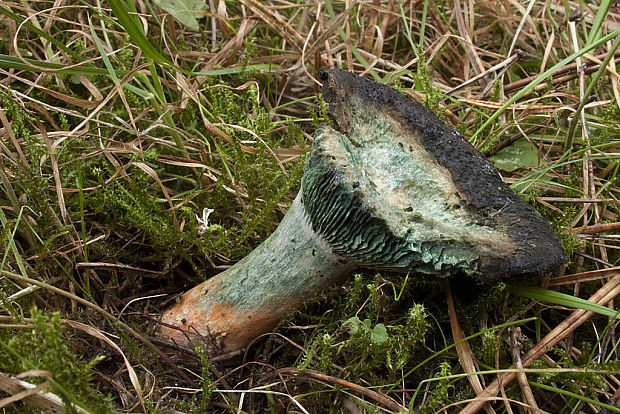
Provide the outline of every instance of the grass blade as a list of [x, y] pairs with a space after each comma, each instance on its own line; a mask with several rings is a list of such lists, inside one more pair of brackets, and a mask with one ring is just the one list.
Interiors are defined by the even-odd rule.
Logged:
[[1, 6], [0, 7], [0, 13], [8, 17], [16, 22], [16, 23], [21, 24], [29, 30], [35, 33], [39, 36], [44, 38], [57, 47], [61, 49], [78, 61], [82, 61], [80, 55], [64, 45], [64, 44], [48, 34], [44, 32], [32, 24], [28, 22], [24, 22], [24, 18]]
[[620, 315], [616, 311], [581, 298], [559, 292], [532, 286], [508, 286], [507, 288], [510, 293], [520, 296], [555, 304], [567, 307], [585, 310], [613, 318], [620, 319]]
[[[0, 54], [0, 68], [9, 69], [13, 69], [34, 72], [57, 72], [72, 75], [72, 74], [93, 75], [107, 75], [108, 73], [106, 69], [99, 68], [88, 66], [83, 66], [67, 65], [59, 63], [42, 61], [25, 58], [21, 59], [17, 57], [4, 54]], [[128, 71], [117, 70], [117, 73], [124, 75], [128, 73]]]
[[109, 0], [108, 4], [118, 19], [118, 21], [123, 27], [136, 45], [140, 48], [145, 55], [155, 62], [169, 65], [173, 64], [159, 52], [150, 42], [146, 37], [143, 31], [136, 21], [136, 19], [128, 13], [129, 6], [124, 0]]
[[599, 7], [593, 23], [588, 34], [586, 44], [588, 45], [594, 42], [598, 38], [603, 24], [607, 16], [609, 10], [611, 6], [612, 2], [611, 0], [602, 0]]
[[520, 91], [507, 101], [488, 119], [480, 127], [471, 137], [472, 140], [484, 131], [484, 129], [497, 119], [507, 108], [523, 96], [527, 94], [534, 89], [537, 85], [541, 83], [551, 76], [556, 71], [577, 58], [589, 52], [604, 43], [620, 35], [620, 30], [616, 30], [594, 43], [589, 45], [565, 58], [546, 71]]
[[595, 400], [579, 394], [555, 387], [531, 381], [529, 381], [530, 386], [548, 391], [553, 392], [564, 395], [576, 399], [585, 403], [591, 404], [600, 407], [609, 412], [613, 412], [620, 413], [620, 408]]
[[[620, 45], [620, 37], [618, 37], [600, 66], [600, 69], [595, 73], [588, 86], [584, 94], [584, 98], [589, 97], [594, 89], [594, 88], [605, 71], [611, 59], [613, 58], [616, 51]], [[576, 127], [578, 123], [580, 113], [588, 102], [588, 99], [582, 99], [572, 118], [567, 136], [565, 148], [569, 148], [572, 144]]]

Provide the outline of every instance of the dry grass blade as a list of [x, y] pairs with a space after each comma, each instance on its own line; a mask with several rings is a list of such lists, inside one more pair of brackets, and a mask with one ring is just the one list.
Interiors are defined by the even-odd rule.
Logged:
[[[479, 75], [485, 72], [484, 66], [475, 48], [469, 31], [463, 16], [463, 11], [461, 7], [461, 0], [454, 0], [454, 14], [456, 17], [459, 33], [463, 41], [463, 46], [466, 52], [470, 64], [473, 69], [475, 74]], [[479, 83], [482, 86], [486, 85], [490, 80], [487, 76], [483, 76]]]
[[261, 19], [290, 43], [299, 52], [303, 51], [301, 46], [304, 42], [304, 38], [279, 15], [278, 13], [274, 12], [260, 2], [252, 0], [240, 0], [240, 2], [257, 14]]
[[360, 385], [315, 371], [311, 370], [303, 370], [303, 371], [292, 368], [285, 368], [277, 371], [276, 374], [283, 376], [291, 376], [299, 378], [306, 378], [319, 381], [322, 381], [339, 386], [348, 388], [354, 392], [366, 397], [386, 408], [392, 410], [397, 413], [408, 412], [408, 410], [384, 394], [374, 391]]
[[[484, 389], [483, 385], [479, 376], [475, 374], [479, 369], [476, 364], [474, 355], [468, 342], [464, 340], [465, 336], [459, 323], [457, 315], [454, 306], [450, 285], [446, 282], [445, 286], [446, 298], [453, 338], [459, 358], [459, 362], [465, 373], [472, 374], [466, 377], [469, 382], [476, 395], [480, 395]], [[484, 409], [487, 413], [496, 413], [491, 406], [485, 404]]]
[[40, 122], [37, 122], [37, 125], [40, 132], [48, 149], [54, 178], [56, 192], [57, 196], [62, 219], [63, 219], [63, 224], [66, 225], [70, 223], [70, 218], [66, 206], [63, 193], [62, 188], [61, 180], [57, 162], [56, 157], [52, 148], [47, 132], [44, 127]]
[[[17, 402], [22, 401], [27, 405], [37, 410], [42, 413], [65, 413], [64, 406], [60, 398], [53, 394], [47, 393], [43, 393], [51, 384], [47, 381], [35, 386], [19, 379], [10, 377], [0, 373], [0, 389], [6, 393], [13, 394], [9, 397], [3, 398], [0, 402], [0, 408], [5, 409], [9, 406]], [[79, 409], [78, 412], [84, 412], [84, 410]]]
[[[28, 167], [29, 163], [24, 154], [19, 143], [16, 138], [12, 130], [11, 125], [4, 112], [0, 107], [0, 121], [3, 125], [5, 134], [7, 134], [15, 149], [18, 154], [20, 161], [24, 165]], [[10, 151], [6, 148], [3, 153], [10, 154]]]
[[[513, 357], [513, 365], [516, 369], [521, 370], [524, 368], [521, 360], [521, 350], [522, 346], [521, 342], [523, 338], [519, 327], [516, 327], [511, 330], [510, 339], [511, 337], [511, 345]], [[523, 395], [528, 405], [528, 409], [534, 412], [539, 410], [538, 405], [530, 387], [526, 374], [523, 371], [516, 374]]]
[[[211, 58], [200, 70], [200, 72], [204, 72], [212, 70], [217, 65], [223, 62], [229, 61], [233, 61], [239, 49], [242, 45], [245, 39], [259, 23], [256, 20], [244, 19], [240, 25], [235, 36], [228, 40], [227, 43], [223, 45], [216, 55]], [[196, 77], [196, 83], [201, 86], [208, 78], [208, 76], [201, 75]]]
[[89, 262], [82, 262], [80, 263], [76, 263], [76, 268], [81, 269], [91, 268], [92, 269], [117, 269], [121, 271], [126, 271], [138, 273], [143, 274], [150, 274], [154, 276], [164, 276], [166, 272], [157, 271], [126, 265], [115, 263]]
[[99, 330], [91, 326], [76, 321], [68, 320], [63, 320], [63, 322], [75, 329], [81, 330], [94, 337], [103, 341], [119, 353], [122, 357], [130, 379], [141, 407], [144, 413], [148, 413], [144, 404], [144, 400], [142, 388], [140, 384], [140, 381], [134, 369], [119, 346], [110, 339]]
[[336, 19], [332, 22], [330, 24], [313, 43], [304, 53], [309, 56], [312, 56], [318, 48], [319, 49], [326, 42], [328, 38], [337, 32], [337, 29], [341, 27], [344, 20], [348, 18], [351, 11], [357, 4], [357, 2], [353, 2], [348, 5], [344, 11], [338, 15]]
[[92, 109], [97, 107], [101, 102], [96, 100], [95, 101], [76, 98], [42, 86], [38, 84], [27, 79], [21, 77], [15, 76], [16, 79], [55, 98], [60, 100], [66, 103], [74, 106]]
[[[518, 51], [517, 52], [503, 61], [479, 74], [473, 77], [457, 86], [446, 93], [448, 96], [453, 94], [477, 81], [499, 70], [502, 70], [509, 67], [517, 61], [521, 57], [522, 53]], [[471, 101], [478, 102], [473, 100], [468, 100], [469, 104]]]

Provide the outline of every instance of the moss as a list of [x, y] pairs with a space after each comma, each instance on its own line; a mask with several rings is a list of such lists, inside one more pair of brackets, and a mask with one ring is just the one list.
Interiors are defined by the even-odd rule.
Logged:
[[[23, 140], [26, 142], [25, 151], [28, 154], [31, 167], [36, 171], [40, 168], [38, 164], [41, 157], [47, 152], [41, 139], [35, 138], [36, 130], [34, 129], [35, 119], [14, 101], [9, 92], [5, 93], [0, 93], [0, 102], [10, 123], [12, 132], [18, 141]], [[8, 140], [9, 147], [16, 151], [11, 140]]]
[[450, 364], [446, 362], [442, 362], [439, 367], [439, 369], [433, 376], [434, 380], [431, 386], [430, 396], [419, 409], [420, 414], [434, 413], [438, 412], [439, 409], [450, 403], [450, 392], [453, 387], [447, 377], [451, 374], [451, 368]]
[[178, 408], [183, 410], [183, 412], [194, 413], [198, 414], [205, 413], [209, 411], [212, 395], [217, 385], [217, 383], [212, 380], [211, 376], [209, 360], [203, 349], [199, 348], [195, 349], [201, 364], [200, 384], [201, 392], [194, 394], [190, 401], [184, 403], [180, 406]]
[[[616, 361], [600, 364], [596, 364], [589, 360], [576, 361], [561, 348], [557, 347], [551, 347], [548, 352], [553, 360], [558, 361], [553, 364], [543, 360], [534, 361], [531, 365], [532, 368], [542, 369], [549, 368], [574, 368], [572, 372], [569, 370], [562, 372], [544, 372], [536, 375], [535, 381], [542, 384], [562, 384], [570, 391], [584, 394], [588, 397], [595, 399], [599, 399], [600, 395], [600, 390], [607, 391], [609, 386], [601, 374], [592, 372], [594, 370], [608, 370], [617, 372], [620, 367], [620, 362]], [[587, 351], [591, 346], [588, 345], [583, 349]]]
[[420, 55], [417, 66], [417, 70], [413, 75], [415, 82], [415, 89], [423, 94], [424, 96], [422, 104], [438, 116], [442, 118], [445, 111], [445, 107], [439, 104], [443, 98], [443, 94], [432, 84], [432, 79], [430, 75], [431, 72], [427, 66], [424, 58]]
[[[8, 219], [0, 233], [0, 251], [7, 252], [3, 269], [16, 269], [20, 255], [32, 277], [50, 278], [61, 288], [68, 286], [63, 278], [72, 275], [79, 294], [80, 275], [75, 270], [76, 261], [119, 262], [167, 272], [166, 277], [153, 278], [98, 269], [90, 290], [96, 300], [113, 309], [148, 292], [171, 292], [215, 272], [204, 256], [208, 256], [217, 266], [244, 256], [274, 229], [300, 181], [301, 162], [286, 163], [287, 177], [260, 143], [246, 144], [259, 149], [258, 155], [241, 150], [242, 143], [256, 139], [233, 125], [256, 131], [272, 149], [304, 144], [301, 129], [312, 132], [311, 122], [304, 124], [292, 116], [287, 123], [288, 133], [270, 133], [288, 116], [262, 110], [262, 101], [276, 102], [274, 91], [267, 88], [262, 72], [248, 71], [239, 76], [210, 77], [199, 103], [206, 108], [205, 116], [233, 138], [232, 145], [205, 129], [196, 102], [183, 106], [184, 93], [179, 91], [173, 67], [158, 66], [154, 76], [161, 78], [165, 103], [148, 101], [126, 89], [123, 90], [140, 134], [139, 138], [128, 128], [129, 116], [121, 99], [114, 98], [87, 123], [90, 129], [63, 142], [56, 153], [66, 205], [73, 226], [57, 226], [50, 217], [54, 214], [62, 219], [45, 143], [37, 137], [39, 120], [49, 132], [72, 131], [84, 118], [73, 116], [71, 110], [87, 116], [93, 110], [66, 103], [19, 80], [25, 77], [41, 86], [83, 99], [92, 99], [91, 93], [71, 75], [17, 71], [19, 78], [11, 78], [11, 90], [26, 93], [41, 104], [59, 128], [51, 125], [40, 110], [8, 91], [1, 105], [19, 139], [31, 167], [6, 163], [1, 167], [11, 184], [0, 191], [2, 210]], [[314, 329], [284, 329], [284, 333], [313, 353], [308, 366], [360, 382], [399, 376], [451, 342], [442, 283], [412, 274], [405, 284], [401, 276], [360, 274], [346, 286], [332, 289], [292, 323], [319, 325]], [[469, 280], [454, 283], [455, 306], [467, 333], [479, 332], [481, 317], [489, 326], [523, 312], [526, 299], [504, 301], [505, 292]], [[68, 46], [87, 62], [73, 68], [104, 67], [97, 50], [82, 34], [85, 8], [62, 8], [57, 14], [40, 13], [45, 4], [32, 3], [30, 17], [19, 10], [12, 10]], [[157, 49], [173, 44], [190, 53], [179, 53], [172, 47], [170, 56], [184, 69], [200, 69], [216, 50], [212, 49], [209, 16], [198, 33], [177, 25], [176, 38], [166, 43], [157, 16], [141, 15], [147, 24], [147, 37]], [[376, 9], [383, 34], [383, 61], [404, 65], [413, 58], [402, 24], [412, 25], [412, 36], [417, 40], [421, 10], [394, 1], [393, 9]], [[283, 53], [299, 54], [263, 18], [225, 68], [266, 61], [282, 52], [284, 59], [273, 59], [280, 74], [298, 61]], [[475, 44], [487, 66], [497, 63], [513, 40], [509, 29], [519, 22], [497, 20], [497, 13], [475, 6]], [[600, 247], [566, 232], [584, 205], [553, 203], [562, 213], [541, 206], [534, 198], [548, 193], [538, 188], [523, 195], [550, 221], [567, 251], [581, 250], [600, 258]], [[146, 56], [119, 27], [106, 24], [115, 18], [105, 9], [89, 9], [103, 41], [104, 37], [97, 19], [105, 19], [107, 30], [105, 40], [115, 53], [108, 55], [115, 69], [128, 69], [147, 62]], [[591, 145], [608, 145], [618, 139], [616, 103], [586, 110]], [[552, 356], [566, 366], [620, 369], [612, 364], [595, 366], [589, 360], [599, 349], [591, 345], [594, 325], [600, 333], [607, 321], [602, 317], [576, 330], [574, 343], [583, 353], [581, 358], [553, 351]], [[441, 94], [432, 86], [435, 80], [451, 88], [463, 72], [419, 64], [415, 88], [426, 94], [425, 105], [440, 112]], [[20, 24], [15, 45], [23, 57], [66, 64], [80, 64], [80, 59], [66, 58], [54, 45], [43, 45], [38, 35]], [[608, 156], [613, 147], [592, 148], [598, 197], [612, 199], [617, 196], [619, 162]], [[444, 25], [449, 33], [458, 34], [455, 21], [450, 19], [453, 2], [430, 2], [425, 45], [437, 46], [446, 32], [435, 28]], [[2, 308], [16, 317], [19, 309], [28, 309], [41, 294], [49, 309], [69, 309], [68, 301], [41, 291], [10, 303], [5, 298], [20, 288], [0, 279]], [[552, 175], [527, 177], [568, 186], [561, 188], [563, 197], [582, 197], [582, 165], [554, 166]], [[497, 343], [502, 367], [510, 362], [505, 333], [489, 332], [471, 343], [477, 357], [494, 366]], [[504, 81], [511, 82], [539, 73], [540, 47], [522, 36], [515, 45], [533, 56], [511, 66]], [[579, 94], [577, 81], [552, 86], [552, 78], [538, 91], [540, 102], [571, 106]], [[473, 396], [465, 380], [430, 385], [425, 405]], [[409, 375], [400, 385], [405, 389], [415, 388], [420, 381], [449, 370], [448, 365], [456, 355], [446, 352]], [[274, 348], [253, 346], [259, 355], [247, 354], [275, 366], [290, 366], [298, 350], [276, 342]], [[310, 385], [317, 411], [338, 412], [345, 395], [323, 385]], [[315, 18], [303, 4], [278, 8], [277, 12], [302, 32], [309, 29]], [[169, 165], [167, 157], [186, 156], [177, 149], [172, 130], [180, 133], [191, 158], [222, 173], [206, 174], [204, 169]], [[173, 215], [153, 177], [132, 166], [123, 170], [131, 162], [142, 162], [142, 155], [173, 198], [180, 228], [174, 228]], [[566, 47], [554, 50], [560, 59], [572, 50], [559, 26], [571, 14], [547, 7], [544, 15], [559, 30], [555, 40]], [[439, 50], [432, 49], [437, 63], [441, 58], [450, 64], [467, 63], [460, 41], [449, 41]], [[568, 111], [557, 112], [549, 119], [544, 138], [565, 137]], [[479, 110], [457, 127], [464, 136], [472, 135], [492, 109]], [[575, 375], [536, 379], [572, 390], [590, 379]], [[476, 145], [483, 145], [482, 150], [503, 139], [498, 134], [506, 125], [497, 123], [477, 137]], [[256, 19], [251, 9], [241, 11], [235, 2], [228, 2], [228, 19], [235, 30], [244, 19]], [[351, 45], [361, 48], [363, 33], [356, 33], [369, 14], [350, 13]], [[43, 325], [35, 331], [2, 329], [0, 339], [6, 344], [13, 336], [25, 335], [42, 342]], [[197, 235], [195, 215], [205, 207], [216, 209], [203, 236]], [[368, 336], [382, 325], [390, 341], [383, 354]], [[105, 97], [112, 91], [108, 75], [86, 75]], [[123, 344], [133, 362], [154, 363], [140, 353], [139, 346], [123, 339]], [[564, 311], [547, 309], [529, 311], [551, 326]], [[265, 371], [252, 367], [226, 377], [231, 381], [260, 377]], [[18, 221], [8, 191], [11, 186], [29, 218]], [[341, 323], [357, 315], [361, 327], [368, 320], [368, 330], [352, 334]], [[283, 96], [308, 96], [307, 86], [290, 77], [292, 87]], [[259, 81], [260, 89], [217, 91], [222, 83], [235, 88], [248, 81]], [[315, 126], [327, 120], [324, 103], [320, 100], [311, 116]], [[596, 89], [596, 100], [613, 99], [603, 77]], [[585, 146], [578, 129], [571, 158], [581, 158]], [[611, 222], [620, 210], [614, 203], [598, 204]], [[525, 129], [539, 118], [518, 112], [518, 125]], [[580, 296], [585, 297], [600, 286], [599, 281], [581, 284]], [[554, 143], [544, 167], [561, 155], [561, 143]], [[182, 363], [197, 373], [208, 366], [208, 361]], [[616, 265], [620, 259], [619, 249], [607, 249], [608, 261]], [[137, 76], [130, 80], [130, 84], [150, 91], [147, 82]], [[3, 354], [0, 359], [19, 373], [23, 367]], [[202, 400], [198, 397], [182, 411], [200, 411]], [[283, 410], [281, 401], [273, 397], [266, 404], [276, 411]], [[67, 347], [76, 353], [70, 332], [62, 331]], [[332, 49], [337, 66], [345, 57], [342, 49]], [[522, 399], [515, 384], [507, 388], [508, 396]], [[455, 103], [455, 115], [462, 118], [467, 106]], [[499, 97], [499, 82], [486, 100], [494, 101]], [[16, 252], [7, 245], [15, 226]], [[217, 43], [221, 45], [230, 37], [217, 30]], [[551, 393], [535, 394], [538, 401], [554, 399]], [[0, 53], [10, 54], [8, 42], [0, 42]], [[336, 32], [328, 41], [332, 46], [342, 43]], [[9, 38], [9, 25], [2, 25], [0, 37]], [[583, 270], [595, 269], [597, 264], [585, 259]], [[293, 393], [303, 388], [301, 381], [291, 381]], [[153, 126], [166, 111], [165, 127]], [[544, 333], [533, 323], [527, 325], [531, 332]], [[155, 389], [170, 377], [160, 374]], [[147, 410], [155, 412], [155, 403], [146, 400]], [[583, 388], [590, 395], [601, 398], [586, 384]], [[10, 139], [4, 141], [10, 152], [16, 152]], [[374, 68], [379, 73], [385, 69], [382, 60]], [[529, 173], [526, 168], [515, 173], [516, 178]], [[334, 4], [337, 14], [343, 11], [342, 4]], [[407, 391], [391, 396], [407, 398]], [[309, 47], [321, 32], [310, 38]], [[570, 285], [557, 290], [568, 292]], [[591, 379], [598, 389], [598, 378]], [[409, 349], [407, 341], [417, 344]]]
[[[376, 385], [388, 384], [398, 379], [405, 367], [415, 364], [424, 356], [423, 347], [431, 332], [428, 313], [422, 304], [413, 304], [407, 312], [398, 311], [408, 302], [404, 297], [402, 302], [398, 302], [391, 296], [385, 294], [386, 279], [380, 286], [368, 280], [368, 276], [357, 275], [345, 286], [346, 295], [339, 299], [331, 298], [332, 307], [330, 321], [326, 327], [315, 331], [308, 352], [298, 363], [298, 368], [303, 369], [310, 368], [332, 373], [334, 366], [346, 367], [345, 377], [357, 380], [361, 377]], [[383, 308], [379, 312], [370, 305], [373, 296], [383, 303]], [[393, 320], [391, 315], [403, 314], [407, 315]]]
[[314, 102], [317, 104], [317, 109], [313, 108], [314, 107], [309, 107], [309, 112], [313, 123], [316, 128], [323, 124], [328, 124], [333, 121], [329, 118], [327, 104], [323, 98], [321, 94], [318, 94]]
[[68, 412], [75, 412], [74, 404], [94, 413], [106, 413], [113, 412], [111, 399], [96, 391], [93, 378], [92, 369], [105, 357], [96, 357], [89, 361], [84, 362], [70, 350], [67, 344], [67, 337], [58, 312], [47, 314], [33, 307], [30, 312], [34, 329], [15, 329], [9, 339], [5, 337], [11, 332], [5, 329], [1, 331], [2, 337], [0, 344], [5, 352], [1, 353], [0, 364], [3, 372], [10, 372], [16, 374], [29, 370], [40, 370], [49, 371], [51, 375], [47, 377], [28, 377], [24, 380], [37, 384], [49, 379], [51, 384], [50, 391], [60, 396]]

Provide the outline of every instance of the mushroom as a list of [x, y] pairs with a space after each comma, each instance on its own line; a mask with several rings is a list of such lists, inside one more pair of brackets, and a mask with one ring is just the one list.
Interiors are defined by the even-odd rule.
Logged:
[[256, 337], [271, 330], [286, 316], [325, 287], [340, 282], [356, 268], [432, 274], [438, 277], [471, 275], [484, 282], [549, 273], [564, 263], [563, 247], [546, 221], [507, 186], [491, 163], [458, 133], [421, 105], [394, 89], [341, 70], [332, 69], [319, 72], [333, 125], [323, 125], [316, 131], [314, 144], [307, 156], [300, 190], [291, 207], [274, 233], [251, 253], [232, 267], [188, 291], [163, 316], [162, 335], [183, 345], [200, 346], [215, 354], [244, 348]]

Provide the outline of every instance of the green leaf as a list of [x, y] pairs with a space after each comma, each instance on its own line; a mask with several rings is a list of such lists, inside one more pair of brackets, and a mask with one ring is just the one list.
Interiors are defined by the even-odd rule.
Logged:
[[363, 331], [370, 332], [370, 329], [371, 323], [370, 319], [365, 319], [362, 324]]
[[389, 339], [388, 336], [387, 330], [384, 324], [380, 323], [373, 328], [373, 329], [371, 333], [371, 341], [376, 344], [381, 344], [385, 342]]
[[570, 295], [546, 289], [529, 286], [508, 286], [507, 288], [509, 292], [516, 295], [573, 308], [581, 309], [617, 319], [620, 319], [620, 313], [604, 306]]
[[189, 28], [195, 30], [199, 30], [199, 26], [198, 19], [203, 18], [207, 10], [207, 4], [202, 0], [153, 0], [155, 4], [169, 13], [178, 21]]
[[[4, 54], [0, 54], [0, 68], [22, 70], [34, 72], [38, 72], [53, 71], [71, 75], [72, 74], [80, 74], [87, 75], [96, 74], [105, 75], [108, 73], [106, 69], [87, 66], [71, 66], [54, 62], [49, 62], [23, 58], [23, 61], [17, 57]], [[129, 71], [123, 71], [117, 70], [117, 73], [124, 75]]]
[[536, 165], [538, 160], [537, 151], [536, 147], [529, 142], [526, 138], [522, 138], [511, 145], [502, 149], [493, 156], [488, 158], [494, 163], [496, 168], [506, 171], [513, 171], [522, 167], [531, 167]]
[[352, 335], [358, 333], [361, 323], [360, 319], [356, 316], [350, 318], [343, 323], [343, 327], [344, 326], [350, 325], [349, 329], [349, 333]]
[[140, 23], [134, 15], [130, 15], [128, 11], [135, 11], [135, 5], [133, 4], [133, 0], [108, 0], [108, 4], [117, 18], [119, 23], [125, 30], [130, 37], [133, 43], [138, 46], [145, 55], [155, 62], [167, 64], [171, 65], [171, 62], [165, 57], [152, 45], [146, 37], [142, 27]]

